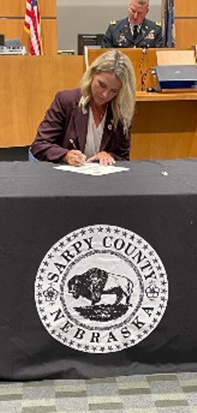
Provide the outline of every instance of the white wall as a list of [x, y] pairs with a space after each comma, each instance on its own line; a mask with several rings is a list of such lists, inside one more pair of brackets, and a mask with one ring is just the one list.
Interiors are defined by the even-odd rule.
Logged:
[[[108, 26], [110, 20], [119, 19], [126, 17], [128, 8], [129, 0], [57, 0], [57, 21], [58, 49], [73, 49], [77, 54], [77, 33], [104, 33]], [[161, 20], [161, 0], [150, 0], [150, 11], [147, 17], [153, 20]]]

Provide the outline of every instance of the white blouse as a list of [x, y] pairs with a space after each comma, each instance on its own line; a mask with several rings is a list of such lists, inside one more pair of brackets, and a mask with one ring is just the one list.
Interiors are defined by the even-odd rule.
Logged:
[[105, 121], [106, 115], [106, 111], [102, 120], [98, 127], [96, 125], [92, 111], [90, 106], [89, 113], [88, 126], [86, 139], [86, 143], [84, 153], [86, 155], [87, 159], [100, 152], [100, 149], [103, 132]]

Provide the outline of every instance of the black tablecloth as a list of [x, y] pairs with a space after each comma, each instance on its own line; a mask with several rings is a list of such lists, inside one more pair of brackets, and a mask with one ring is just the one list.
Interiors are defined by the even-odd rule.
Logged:
[[1, 267], [0, 312], [0, 379], [25, 380], [45, 378], [75, 378], [108, 376], [141, 373], [197, 370], [197, 335], [195, 319], [197, 304], [197, 160], [189, 160], [124, 162], [119, 165], [129, 167], [128, 171], [97, 177], [55, 170], [53, 164], [41, 162], [22, 162], [0, 163], [0, 260]]

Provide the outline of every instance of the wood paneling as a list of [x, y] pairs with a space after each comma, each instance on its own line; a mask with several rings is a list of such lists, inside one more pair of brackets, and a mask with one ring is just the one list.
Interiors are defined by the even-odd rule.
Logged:
[[49, 17], [56, 17], [57, 15], [57, 5], [56, 7], [57, 0], [40, 0], [40, 7], [42, 18]]
[[[6, 39], [15, 38], [20, 38], [24, 47], [25, 45], [28, 51], [29, 36], [24, 32], [24, 24], [25, 8], [26, 0], [0, 0], [0, 33], [4, 34]], [[41, 18], [42, 16], [41, 23], [42, 37], [43, 49], [43, 53], [47, 55], [53, 54], [57, 54], [57, 31], [56, 8], [56, 0], [40, 0]], [[1, 18], [1, 16], [7, 16], [7, 18]]]
[[46, 56], [39, 57], [29, 56], [17, 56], [13, 57], [0, 57], [0, 99], [3, 104], [1, 105], [0, 120], [1, 127], [0, 130], [0, 147], [28, 145], [33, 141], [37, 127], [42, 119], [56, 92], [63, 89], [70, 89], [78, 87], [83, 70], [83, 63], [82, 56], [58, 56], [54, 57]]
[[197, 93], [195, 96], [195, 100], [174, 100], [172, 96], [172, 100], [148, 102], [137, 102], [135, 114], [133, 122], [132, 134], [131, 143], [132, 141], [131, 158], [134, 159], [160, 159], [183, 158], [193, 156], [197, 156]]
[[20, 19], [0, 19], [0, 33], [2, 33], [5, 35], [5, 39], [10, 38], [14, 38], [18, 37], [22, 40], [23, 40], [24, 34], [24, 20]]
[[[26, 4], [26, 0], [0, 0], [0, 18], [3, 17], [7, 16], [12, 17], [24, 17], [25, 13]], [[43, 18], [47, 16], [48, 17], [56, 17], [57, 13], [56, 8], [56, 1], [52, 0], [40, 0], [40, 4], [41, 14]]]
[[174, 11], [175, 17], [197, 17], [197, 1], [195, 0], [175, 0], [175, 6]]
[[[57, 54], [57, 29], [56, 20], [54, 19], [46, 20], [42, 19], [42, 36], [43, 50], [45, 55], [51, 55]], [[21, 40], [23, 45], [28, 49], [29, 36], [27, 34], [24, 30], [24, 21], [20, 19], [15, 19], [13, 20], [7, 19], [3, 20], [0, 20], [0, 33], [4, 33], [6, 39], [19, 37]]]
[[[174, 0], [175, 34], [175, 38], [176, 48], [180, 49], [184, 49], [191, 48], [192, 45], [197, 44], [197, 0]], [[161, 0], [161, 7], [162, 27], [164, 24], [164, 12], [165, 0]]]
[[42, 23], [42, 39], [43, 51], [44, 55], [56, 55], [57, 53], [57, 24], [55, 19], [47, 20], [48, 19], [44, 20], [43, 18]]
[[[136, 76], [136, 86], [137, 90], [141, 90], [142, 82], [142, 74], [145, 74], [150, 68], [155, 66], [157, 64], [156, 51], [161, 49], [150, 49], [144, 53], [143, 53], [142, 49], [137, 49], [121, 48], [121, 52], [128, 56], [131, 61], [133, 65]], [[101, 54], [109, 50], [110, 49], [93, 49], [89, 48], [91, 49], [86, 49], [87, 53], [87, 59], [90, 65], [100, 54]], [[146, 86], [147, 87], [156, 85], [155, 84], [155, 82], [152, 76], [153, 75], [147, 75], [146, 82], [145, 80]], [[84, 71], [86, 66], [85, 61], [85, 56], [84, 59]]]
[[175, 8], [174, 6], [175, 26], [175, 37], [176, 47], [182, 49], [187, 48], [191, 48], [191, 46], [197, 44], [197, 0], [174, 0]]
[[196, 101], [197, 99], [197, 90], [193, 90], [189, 91], [189, 90], [185, 91], [177, 90], [170, 90], [172, 91], [164, 92], [155, 92], [137, 91], [136, 96], [136, 101], [141, 102], [160, 102], [189, 101]]
[[[32, 143], [38, 126], [57, 91], [64, 89], [70, 89], [78, 87], [84, 68], [83, 56], [44, 56], [40, 57], [24, 56], [0, 57], [0, 98], [2, 102], [0, 116], [0, 146], [3, 147], [28, 145]], [[136, 107], [132, 130], [132, 142], [131, 159], [149, 159], [182, 158], [190, 156], [197, 156], [197, 92], [193, 91], [189, 92], [151, 93], [143, 92], [138, 90]], [[156, 57], [152, 50], [148, 50], [144, 64], [154, 66]], [[139, 50], [130, 50], [130, 55], [133, 62], [137, 62], [136, 67], [138, 71]], [[97, 49], [97, 54], [101, 52]]]
[[[189, 48], [194, 45], [197, 44], [197, 19], [191, 19], [193, 18], [189, 19], [176, 19], [175, 22], [176, 43], [176, 47], [182, 49]], [[197, 0], [196, 1], [196, 8], [197, 6]]]

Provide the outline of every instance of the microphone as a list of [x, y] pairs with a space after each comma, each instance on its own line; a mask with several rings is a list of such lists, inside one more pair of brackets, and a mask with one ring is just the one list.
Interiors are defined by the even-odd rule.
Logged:
[[148, 48], [150, 47], [149, 44], [148, 45], [145, 41], [143, 42], [142, 42], [140, 47], [143, 49], [143, 53], [146, 53]]

